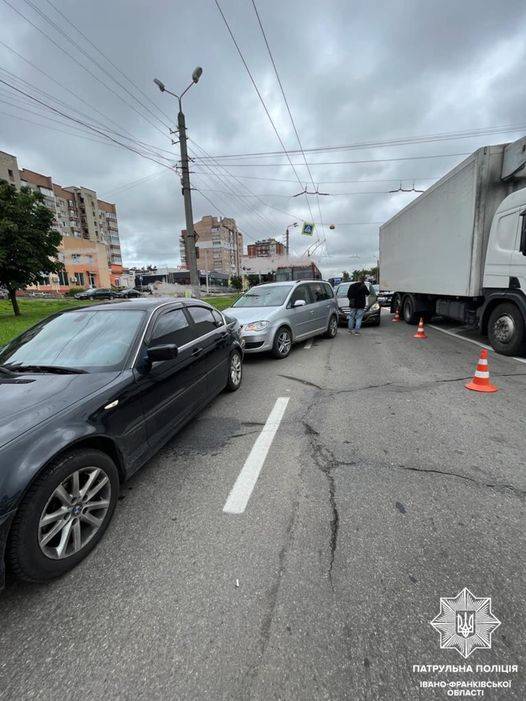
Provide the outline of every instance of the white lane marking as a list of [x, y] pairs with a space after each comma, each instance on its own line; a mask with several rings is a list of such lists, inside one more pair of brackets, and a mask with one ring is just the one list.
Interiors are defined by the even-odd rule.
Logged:
[[313, 340], [311, 339], [305, 343], [304, 349], [310, 349], [312, 346]]
[[432, 328], [446, 334], [454, 337], [471, 343], [491, 351], [493, 350], [492, 347], [476, 340], [464, 337], [455, 332], [448, 330], [442, 328], [434, 325], [428, 324], [428, 328]]
[[[427, 326], [443, 333], [454, 337], [458, 339], [466, 341], [488, 350], [494, 352], [494, 349], [490, 346], [486, 344], [480, 342], [473, 339], [467, 338], [455, 332], [450, 331], [434, 325], [428, 324]], [[521, 363], [526, 363], [526, 358], [512, 357], [510, 358]]]
[[265, 461], [267, 455], [287, 407], [290, 397], [279, 397], [276, 401], [261, 432], [257, 438], [235, 482], [223, 508], [223, 513], [240, 514], [244, 512]]

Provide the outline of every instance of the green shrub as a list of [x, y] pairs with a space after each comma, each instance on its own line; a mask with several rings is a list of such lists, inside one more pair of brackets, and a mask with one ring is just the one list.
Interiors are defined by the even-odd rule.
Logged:
[[81, 287], [71, 287], [66, 293], [65, 291], [65, 296], [68, 297], [73, 297], [77, 294], [85, 291], [85, 288]]

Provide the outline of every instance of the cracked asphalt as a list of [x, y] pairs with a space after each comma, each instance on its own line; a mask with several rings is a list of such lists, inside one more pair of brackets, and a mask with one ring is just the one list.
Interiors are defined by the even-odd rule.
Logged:
[[[236, 395], [222, 395], [123, 488], [117, 512], [103, 542], [84, 563], [61, 580], [42, 587], [10, 583], [0, 598], [0, 699], [108, 698], [113, 699], [446, 699], [445, 689], [421, 689], [421, 680], [512, 680], [511, 688], [485, 691], [484, 699], [525, 699], [524, 512], [526, 489], [526, 381], [524, 364], [490, 353], [490, 373], [500, 392], [488, 396], [463, 389], [475, 369], [479, 348], [428, 328], [428, 341], [414, 341], [412, 327], [390, 323], [388, 315], [380, 328], [366, 328], [358, 338], [341, 329], [335, 341], [316, 339], [310, 351], [298, 346], [286, 360], [247, 358], [243, 387]], [[438, 633], [428, 624], [439, 612], [441, 597], [454, 597], [466, 586], [478, 597], [491, 597], [493, 612], [501, 622], [490, 649], [476, 650], [466, 662], [455, 650], [440, 650]], [[282, 395], [291, 399], [244, 515], [222, 512], [227, 496], [275, 402]], [[520, 665], [518, 674], [483, 673], [468, 675], [413, 672], [413, 666], [414, 665]]]

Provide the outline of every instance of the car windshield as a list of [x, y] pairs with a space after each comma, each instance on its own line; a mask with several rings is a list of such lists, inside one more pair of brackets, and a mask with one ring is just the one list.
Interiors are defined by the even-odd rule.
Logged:
[[260, 307], [281, 306], [285, 301], [292, 288], [288, 285], [278, 285], [272, 286], [259, 286], [252, 288], [244, 295], [237, 300], [232, 307]]
[[346, 297], [349, 288], [352, 283], [348, 282], [349, 283], [343, 283], [338, 286], [336, 292], [337, 297]]
[[15, 369], [21, 366], [42, 366], [64, 368], [72, 368], [87, 371], [100, 371], [121, 369], [144, 317], [144, 312], [139, 310], [108, 310], [77, 311], [65, 312], [40, 323], [16, 338], [0, 352], [0, 365]]

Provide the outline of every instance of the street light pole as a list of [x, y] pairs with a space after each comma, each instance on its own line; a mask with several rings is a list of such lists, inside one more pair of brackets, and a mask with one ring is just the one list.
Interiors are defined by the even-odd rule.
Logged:
[[286, 245], [285, 243], [286, 253], [287, 257], [289, 254], [289, 245], [290, 239], [289, 228], [291, 227], [295, 227], [298, 225], [297, 222], [288, 225], [286, 229], [285, 236]]
[[190, 271], [190, 279], [194, 297], [200, 298], [200, 288], [199, 271], [197, 265], [196, 245], [191, 196], [191, 191], [188, 159], [185, 117], [181, 107], [181, 102], [179, 99], [178, 127], [180, 146], [182, 169], [182, 192], [184, 200], [185, 217], [186, 225], [186, 247], [187, 265]]
[[197, 66], [192, 75], [192, 83], [179, 95], [168, 90], [160, 80], [154, 79], [155, 83], [162, 92], [167, 92], [177, 98], [179, 106], [178, 119], [178, 130], [181, 158], [181, 164], [182, 174], [181, 179], [184, 202], [186, 228], [185, 247], [186, 251], [187, 263], [190, 273], [190, 280], [194, 297], [200, 298], [200, 286], [199, 271], [197, 266], [196, 243], [196, 239], [193, 221], [190, 178], [187, 145], [187, 140], [185, 116], [182, 109], [182, 98], [192, 85], [197, 83], [202, 73], [202, 68]]

